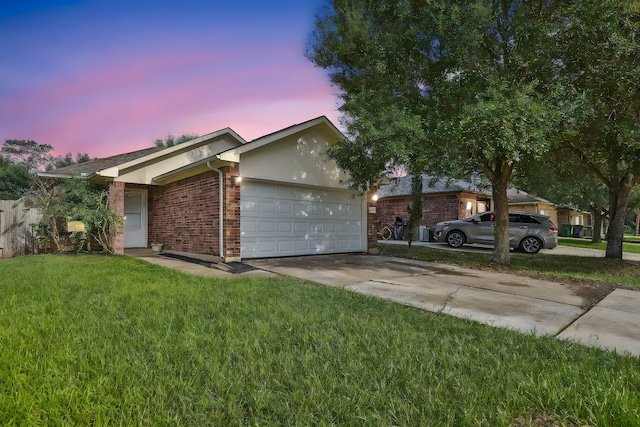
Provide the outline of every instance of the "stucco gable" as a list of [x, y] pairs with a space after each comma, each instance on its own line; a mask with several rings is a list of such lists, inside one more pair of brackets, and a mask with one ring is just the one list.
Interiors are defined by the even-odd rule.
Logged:
[[340, 188], [346, 188], [347, 175], [326, 155], [328, 146], [338, 143], [344, 139], [344, 135], [324, 116], [282, 130], [250, 142], [244, 146], [233, 149], [218, 156], [222, 160], [240, 163], [240, 171], [242, 178], [258, 179], [314, 186]]

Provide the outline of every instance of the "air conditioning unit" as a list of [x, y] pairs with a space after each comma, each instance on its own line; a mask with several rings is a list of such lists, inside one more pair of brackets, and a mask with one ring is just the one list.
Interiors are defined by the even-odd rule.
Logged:
[[428, 227], [424, 226], [420, 226], [419, 229], [419, 240], [422, 241], [431, 241], [431, 231]]

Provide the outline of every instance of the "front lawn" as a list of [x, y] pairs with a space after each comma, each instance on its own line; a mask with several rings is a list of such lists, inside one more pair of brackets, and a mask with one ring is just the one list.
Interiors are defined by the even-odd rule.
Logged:
[[[597, 243], [593, 243], [590, 239], [562, 238], [559, 238], [559, 245], [575, 247], [594, 249], [602, 250], [606, 250], [607, 241], [602, 241]], [[623, 244], [623, 253], [640, 253], [640, 240], [634, 237], [625, 236]]]
[[28, 256], [0, 262], [0, 425], [8, 425], [416, 425], [522, 426], [527, 425], [640, 425], [640, 360], [551, 338], [541, 339], [442, 315], [431, 314], [343, 290], [285, 278], [217, 279], [191, 276], [123, 256]]

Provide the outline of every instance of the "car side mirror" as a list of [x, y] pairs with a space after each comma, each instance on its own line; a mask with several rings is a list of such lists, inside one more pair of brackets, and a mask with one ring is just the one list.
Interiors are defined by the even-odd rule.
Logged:
[[476, 223], [480, 223], [481, 221], [482, 220], [478, 217], [474, 217], [476, 218], [473, 218], [473, 222]]

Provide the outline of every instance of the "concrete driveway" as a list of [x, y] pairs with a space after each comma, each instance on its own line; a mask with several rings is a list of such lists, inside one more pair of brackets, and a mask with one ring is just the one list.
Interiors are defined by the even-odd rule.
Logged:
[[489, 271], [467, 269], [455, 266], [373, 255], [352, 254], [346, 255], [340, 254], [245, 261], [250, 265], [267, 272], [296, 277], [330, 286], [347, 288], [359, 293], [430, 311], [472, 320], [492, 326], [507, 328], [540, 336], [553, 336], [640, 356], [640, 295], [639, 291], [616, 289], [591, 309], [592, 302], [581, 296], [579, 286]]

